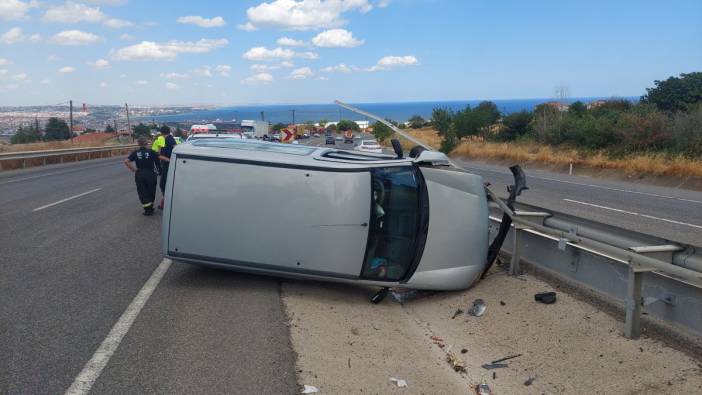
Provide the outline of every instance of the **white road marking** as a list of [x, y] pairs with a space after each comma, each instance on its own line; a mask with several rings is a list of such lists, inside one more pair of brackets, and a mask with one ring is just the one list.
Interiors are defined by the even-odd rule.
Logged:
[[172, 261], [164, 258], [115, 324], [107, 336], [76, 378], [70, 387], [65, 393], [67, 395], [82, 395], [88, 393], [116, 350], [136, 319], [142, 309], [171, 265]]
[[617, 212], [650, 219], [672, 223], [680, 225], [687, 226], [695, 228], [702, 229], [702, 226], [675, 220], [657, 217], [646, 214], [639, 213], [600, 205], [569, 199], [566, 198], [562, 200], [569, 202], [588, 206]]
[[60, 200], [46, 205], [33, 209], [33, 212], [39, 211], [49, 207], [51, 207], [67, 201], [93, 193], [102, 189], [103, 188], [98, 188], [91, 190], [63, 199]]
[[[671, 196], [639, 191], [630, 190], [585, 183], [571, 181], [561, 180], [553, 178], [528, 175], [527, 179], [531, 178], [536, 179], [551, 181], [569, 184], [601, 189], [620, 192], [643, 195], [660, 198], [670, 199], [698, 204], [702, 204], [702, 200], [698, 200], [682, 198]], [[480, 171], [484, 171], [507, 175], [511, 175], [511, 173], [489, 169], [477, 168], [469, 166], [463, 166], [463, 168]]]

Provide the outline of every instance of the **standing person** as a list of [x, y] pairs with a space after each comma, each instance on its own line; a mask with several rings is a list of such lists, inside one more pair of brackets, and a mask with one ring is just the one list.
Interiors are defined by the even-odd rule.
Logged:
[[144, 137], [139, 137], [138, 142], [139, 148], [131, 153], [124, 162], [127, 167], [135, 174], [135, 181], [138, 195], [143, 207], [144, 211], [143, 215], [150, 216], [154, 213], [154, 205], [156, 190], [157, 178], [156, 171], [158, 170], [159, 164], [156, 152], [148, 148], [148, 140]]
[[[158, 207], [159, 209], [163, 209], [164, 205], [165, 189], [170, 159], [172, 150], [177, 144], [177, 142], [171, 134], [170, 128], [164, 124], [160, 129], [162, 141], [162, 145], [159, 150], [159, 155], [161, 170], [161, 176], [159, 185], [162, 193], [162, 199]], [[154, 144], [158, 143], [161, 144], [158, 139]]]

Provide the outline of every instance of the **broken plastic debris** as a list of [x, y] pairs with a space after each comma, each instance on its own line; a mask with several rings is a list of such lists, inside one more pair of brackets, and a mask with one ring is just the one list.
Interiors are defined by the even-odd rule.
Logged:
[[543, 293], [538, 293], [534, 295], [534, 300], [546, 304], [552, 304], [556, 302], [556, 293], [554, 292], [541, 292]]
[[465, 363], [457, 356], [452, 352], [448, 350], [447, 355], [447, 361], [452, 367], [456, 372], [465, 372], [466, 370]]
[[408, 301], [414, 299], [420, 295], [419, 291], [415, 290], [397, 291], [393, 290], [390, 294], [393, 299], [398, 303], [403, 304]]
[[473, 304], [470, 310], [469, 309], [469, 314], [474, 316], [479, 317], [483, 315], [487, 307], [487, 306], [484, 300], [480, 299], [476, 299], [473, 303]]
[[481, 365], [483, 369], [489, 370], [501, 368], [507, 368], [508, 366], [507, 364], [501, 363], [493, 363], [489, 364], [485, 364]]
[[483, 383], [476, 386], [475, 390], [478, 395], [489, 395], [491, 394], [491, 390], [489, 386], [488, 385]]
[[525, 381], [524, 384], [525, 386], [529, 386], [534, 382], [536, 378], [535, 377], [531, 377]]
[[398, 387], [407, 387], [407, 383], [406, 380], [390, 377], [390, 381], [394, 382], [397, 386]]
[[502, 358], [492, 361], [491, 360], [491, 364], [495, 364], [521, 356], [523, 354], [515, 354], [517, 355], [512, 355]]
[[454, 313], [452, 317], [452, 319], [454, 319], [459, 315], [463, 313], [463, 310], [459, 308], [460, 309], [457, 309]]
[[301, 393], [303, 394], [318, 393], [319, 391], [319, 389], [317, 387], [309, 385], [304, 385], [304, 387]]

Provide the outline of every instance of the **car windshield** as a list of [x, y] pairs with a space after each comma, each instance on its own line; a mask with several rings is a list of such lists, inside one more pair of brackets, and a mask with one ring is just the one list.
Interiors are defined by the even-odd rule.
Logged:
[[364, 265], [362, 271], [362, 277], [376, 280], [389, 281], [397, 281], [403, 278], [414, 261], [416, 254], [416, 250], [421, 217], [420, 212], [420, 182], [415, 167], [399, 167], [377, 168], [371, 170], [372, 195], [371, 200], [371, 214], [368, 241]]

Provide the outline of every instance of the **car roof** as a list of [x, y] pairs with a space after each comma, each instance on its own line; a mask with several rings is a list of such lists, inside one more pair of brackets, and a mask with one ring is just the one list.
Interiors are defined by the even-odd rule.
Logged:
[[262, 164], [296, 167], [304, 167], [344, 171], [351, 171], [381, 166], [397, 166], [410, 165], [414, 162], [411, 158], [397, 159], [390, 155], [362, 153], [357, 151], [300, 145], [295, 145], [254, 140], [214, 139], [198, 139], [189, 144], [178, 145], [174, 150], [175, 157], [182, 156], [198, 159], [242, 163], [258, 162]]

